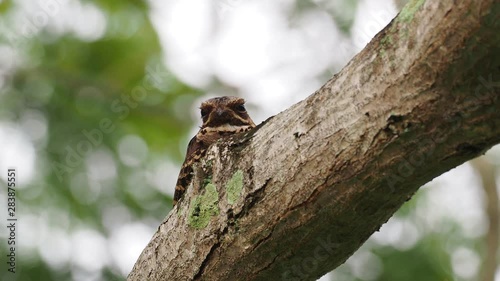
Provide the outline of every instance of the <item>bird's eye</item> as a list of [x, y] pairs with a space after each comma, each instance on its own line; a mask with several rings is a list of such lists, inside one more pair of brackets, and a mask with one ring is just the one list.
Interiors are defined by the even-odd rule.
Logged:
[[245, 105], [238, 105], [236, 106], [236, 110], [238, 110], [240, 112], [245, 112], [246, 110], [244, 106]]
[[202, 108], [201, 111], [201, 116], [202, 118], [206, 117], [209, 113], [209, 110], [206, 108]]

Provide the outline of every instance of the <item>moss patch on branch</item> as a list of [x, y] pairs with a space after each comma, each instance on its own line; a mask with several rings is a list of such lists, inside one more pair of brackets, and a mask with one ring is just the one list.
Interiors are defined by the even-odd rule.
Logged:
[[234, 204], [241, 195], [241, 193], [243, 186], [243, 173], [241, 170], [237, 170], [233, 175], [226, 185], [226, 191], [228, 203], [230, 205]]
[[211, 217], [219, 214], [218, 201], [219, 195], [217, 191], [216, 186], [209, 182], [205, 187], [205, 191], [203, 195], [196, 196], [192, 202], [190, 206], [189, 212], [188, 221], [189, 226], [199, 229], [206, 227], [210, 221]]
[[425, 2], [425, 0], [412, 0], [406, 4], [401, 11], [398, 17], [398, 20], [403, 22], [407, 22], [407, 23], [412, 21], [414, 17], [414, 15]]

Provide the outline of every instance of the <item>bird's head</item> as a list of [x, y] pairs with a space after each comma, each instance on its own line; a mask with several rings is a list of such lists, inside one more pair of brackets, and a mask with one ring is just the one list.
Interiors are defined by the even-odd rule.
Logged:
[[229, 96], [223, 96], [210, 99], [202, 103], [200, 107], [201, 115], [203, 122], [202, 128], [234, 127], [248, 126], [255, 127], [254, 123], [248, 114], [244, 105], [246, 101], [242, 98]]

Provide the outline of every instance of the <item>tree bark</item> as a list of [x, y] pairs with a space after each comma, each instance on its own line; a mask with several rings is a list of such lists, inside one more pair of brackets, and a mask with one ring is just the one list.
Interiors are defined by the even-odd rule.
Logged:
[[485, 206], [485, 212], [488, 222], [488, 231], [485, 238], [485, 244], [483, 248], [485, 252], [482, 263], [482, 274], [481, 281], [494, 281], [496, 270], [498, 266], [497, 257], [498, 251], [500, 244], [500, 216], [499, 199], [497, 190], [495, 176], [496, 178], [495, 165], [487, 161], [484, 156], [471, 161], [473, 166], [478, 173], [481, 179], [482, 188], [484, 192]]
[[458, 165], [481, 154], [500, 141], [500, 45], [499, 0], [429, 1], [417, 0], [409, 2], [397, 17], [383, 30], [341, 71], [310, 97], [268, 120], [249, 133], [212, 146], [204, 160], [196, 168], [193, 183], [177, 206], [171, 211], [139, 258], [128, 278], [129, 281], [188, 280], [314, 280], [345, 262], [420, 186]]

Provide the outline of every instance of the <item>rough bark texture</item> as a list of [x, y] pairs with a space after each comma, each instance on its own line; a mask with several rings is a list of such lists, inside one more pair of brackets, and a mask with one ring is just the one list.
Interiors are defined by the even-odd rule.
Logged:
[[247, 135], [213, 146], [205, 159], [196, 170], [194, 185], [189, 188], [183, 200], [171, 211], [139, 258], [128, 278], [129, 281], [140, 280], [314, 280], [343, 263], [350, 256], [422, 185], [454, 167], [481, 154], [500, 141], [500, 44], [499, 1], [490, 0], [436, 1], [410, 1], [395, 20], [341, 71], [310, 97], [269, 120]]

